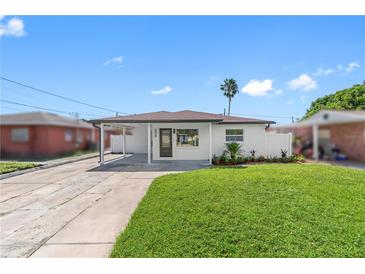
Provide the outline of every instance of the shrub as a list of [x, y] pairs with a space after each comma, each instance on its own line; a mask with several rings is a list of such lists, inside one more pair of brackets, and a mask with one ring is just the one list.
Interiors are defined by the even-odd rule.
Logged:
[[227, 163], [231, 160], [230, 159], [226, 152], [225, 152], [221, 155], [220, 160], [220, 162]]
[[241, 155], [241, 144], [240, 144], [236, 142], [225, 143], [227, 149], [226, 151], [229, 155], [230, 158], [233, 162], [236, 161], [237, 157]]
[[244, 157], [240, 156], [238, 156], [234, 162], [236, 163], [234, 164], [241, 164], [245, 163], [246, 159]]
[[305, 160], [303, 155], [301, 154], [294, 154], [291, 156], [291, 160], [294, 162], [304, 162], [304, 160]]
[[[249, 162], [255, 162], [276, 163], [283, 163], [300, 162], [304, 162], [304, 158], [303, 155], [299, 154], [294, 154], [290, 156], [282, 157], [270, 157], [272, 156], [267, 157], [261, 156], [255, 159], [255, 155], [256, 151], [250, 151], [251, 156], [245, 157], [240, 154], [236, 154], [235, 158], [232, 158], [231, 154], [227, 149], [221, 156], [213, 155], [212, 163], [217, 165], [220, 164], [226, 164], [224, 165], [231, 164], [243, 164]], [[288, 153], [284, 150], [282, 154]]]
[[282, 149], [281, 149], [281, 158], [286, 158], [288, 153], [288, 152], [285, 148], [284, 150]]
[[261, 162], [265, 162], [266, 160], [267, 159], [263, 156], [261, 156], [257, 158], [257, 161]]
[[250, 156], [253, 160], [255, 159], [256, 151], [255, 150], [251, 150], [250, 152], [249, 150]]

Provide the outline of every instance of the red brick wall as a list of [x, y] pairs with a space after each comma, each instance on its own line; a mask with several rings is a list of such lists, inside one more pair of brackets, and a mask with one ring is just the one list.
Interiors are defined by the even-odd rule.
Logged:
[[348, 156], [349, 160], [357, 161], [361, 162], [365, 162], [365, 124], [363, 121], [358, 123], [344, 124], [340, 124], [320, 127], [320, 129], [330, 129], [331, 133], [331, 142], [335, 144], [340, 148], [341, 152]]
[[[0, 128], [1, 136], [1, 157], [8, 156], [51, 156], [65, 153], [81, 149], [86, 149], [92, 140], [91, 129], [79, 128], [81, 129], [54, 126], [8, 126], [2, 125]], [[11, 128], [29, 128], [29, 139], [27, 143], [13, 142], [11, 139]], [[69, 142], [65, 142], [65, 131], [70, 129], [73, 133], [73, 140]], [[79, 144], [76, 142], [77, 132], [82, 136], [82, 142]], [[106, 146], [107, 148], [110, 144], [109, 134], [106, 134]], [[98, 133], [96, 133], [95, 143], [99, 143]]]

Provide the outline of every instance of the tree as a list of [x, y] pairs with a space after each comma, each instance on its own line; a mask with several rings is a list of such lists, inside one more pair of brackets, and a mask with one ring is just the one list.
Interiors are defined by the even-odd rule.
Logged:
[[317, 99], [311, 103], [310, 107], [302, 119], [306, 119], [319, 111], [323, 109], [330, 110], [365, 110], [365, 83], [361, 84], [357, 84], [350, 88], [338, 91], [336, 93], [327, 95], [323, 97]]
[[232, 79], [225, 79], [223, 84], [220, 86], [220, 90], [224, 92], [224, 96], [226, 96], [227, 97], [229, 101], [228, 110], [228, 115], [230, 115], [231, 105], [231, 100], [239, 91], [238, 86], [236, 80]]

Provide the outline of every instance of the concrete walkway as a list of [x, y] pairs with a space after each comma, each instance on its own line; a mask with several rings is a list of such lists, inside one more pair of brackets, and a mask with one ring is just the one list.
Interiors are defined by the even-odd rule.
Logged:
[[[0, 181], [0, 257], [104, 257], [108, 255], [115, 241], [116, 237], [127, 224], [130, 217], [141, 199], [145, 194], [153, 179], [159, 176], [175, 171], [180, 167], [167, 168], [168, 165], [153, 164], [146, 169], [146, 165], [136, 161], [135, 165], [128, 164], [127, 158], [122, 160], [118, 160], [100, 168], [94, 158], [29, 173]], [[108, 155], [105, 160], [111, 160], [121, 156], [118, 155]], [[199, 168], [201, 165], [193, 165], [184, 170]], [[133, 155], [129, 160], [135, 159]]]

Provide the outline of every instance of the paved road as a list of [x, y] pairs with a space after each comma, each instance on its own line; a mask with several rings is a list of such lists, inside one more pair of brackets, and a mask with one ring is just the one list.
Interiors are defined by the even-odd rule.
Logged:
[[[102, 257], [108, 255], [118, 234], [125, 226], [133, 212], [154, 178], [167, 173], [169, 171], [127, 171], [115, 169], [98, 169], [96, 159], [94, 158], [43, 170], [33, 172], [0, 181], [0, 257]], [[116, 156], [108, 155], [109, 159]]]

